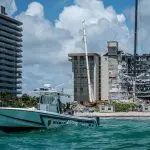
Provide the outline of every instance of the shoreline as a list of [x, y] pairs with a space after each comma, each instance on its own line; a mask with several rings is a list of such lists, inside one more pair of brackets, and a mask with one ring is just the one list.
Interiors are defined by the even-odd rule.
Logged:
[[85, 117], [94, 117], [109, 118], [143, 118], [147, 117], [145, 118], [150, 118], [150, 112], [117, 112], [107, 113], [101, 112], [103, 113], [98, 112], [88, 113], [90, 112], [85, 112], [83, 113], [77, 113], [73, 114], [76, 116]]

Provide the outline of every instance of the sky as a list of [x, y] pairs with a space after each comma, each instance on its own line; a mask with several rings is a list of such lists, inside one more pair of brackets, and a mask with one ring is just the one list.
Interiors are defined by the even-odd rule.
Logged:
[[[115, 40], [119, 42], [119, 48], [127, 52], [133, 53], [134, 23], [134, 0], [0, 0], [0, 5], [4, 5], [9, 16], [10, 16], [23, 22], [23, 91], [28, 93], [35, 88], [43, 86], [44, 83], [49, 83], [54, 86], [62, 84], [64, 89], [67, 93], [72, 93], [72, 70], [71, 62], [68, 61], [68, 53], [77, 52], [84, 52], [83, 41], [82, 21], [85, 19], [86, 23], [88, 51], [102, 54], [107, 51], [107, 41], [111, 40]], [[149, 40], [150, 30], [149, 26], [150, 22], [150, 8], [149, 10], [150, 0], [139, 0], [139, 4], [138, 47], [137, 49], [138, 53], [149, 53], [149, 46], [150, 48]]]

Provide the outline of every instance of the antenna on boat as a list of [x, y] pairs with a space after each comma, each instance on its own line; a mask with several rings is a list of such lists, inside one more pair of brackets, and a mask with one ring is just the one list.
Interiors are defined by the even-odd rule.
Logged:
[[85, 21], [84, 19], [82, 23], [83, 25], [83, 35], [84, 45], [85, 51], [86, 61], [87, 73], [88, 85], [89, 99], [90, 102], [93, 102], [92, 92], [91, 83], [90, 77], [89, 64], [88, 58], [87, 47], [87, 41], [86, 36], [87, 38], [86, 32]]

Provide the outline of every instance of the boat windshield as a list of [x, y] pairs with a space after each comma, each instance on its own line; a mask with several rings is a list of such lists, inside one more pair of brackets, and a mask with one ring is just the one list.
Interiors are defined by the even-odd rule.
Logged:
[[40, 103], [43, 104], [51, 104], [56, 103], [57, 98], [58, 100], [58, 95], [57, 97], [56, 93], [52, 93], [48, 94], [42, 95], [40, 97]]

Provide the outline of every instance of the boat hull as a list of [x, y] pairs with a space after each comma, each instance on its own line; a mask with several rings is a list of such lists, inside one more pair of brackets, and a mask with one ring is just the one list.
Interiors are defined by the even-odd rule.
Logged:
[[0, 108], [0, 130], [4, 131], [5, 132], [15, 132], [32, 130], [41, 129], [48, 129], [54, 126], [62, 125], [67, 124], [74, 123], [90, 126], [96, 126], [97, 124], [95, 119], [89, 118], [76, 117], [74, 116], [64, 115], [56, 113], [43, 111], [37, 110], [33, 110], [18, 108]]

